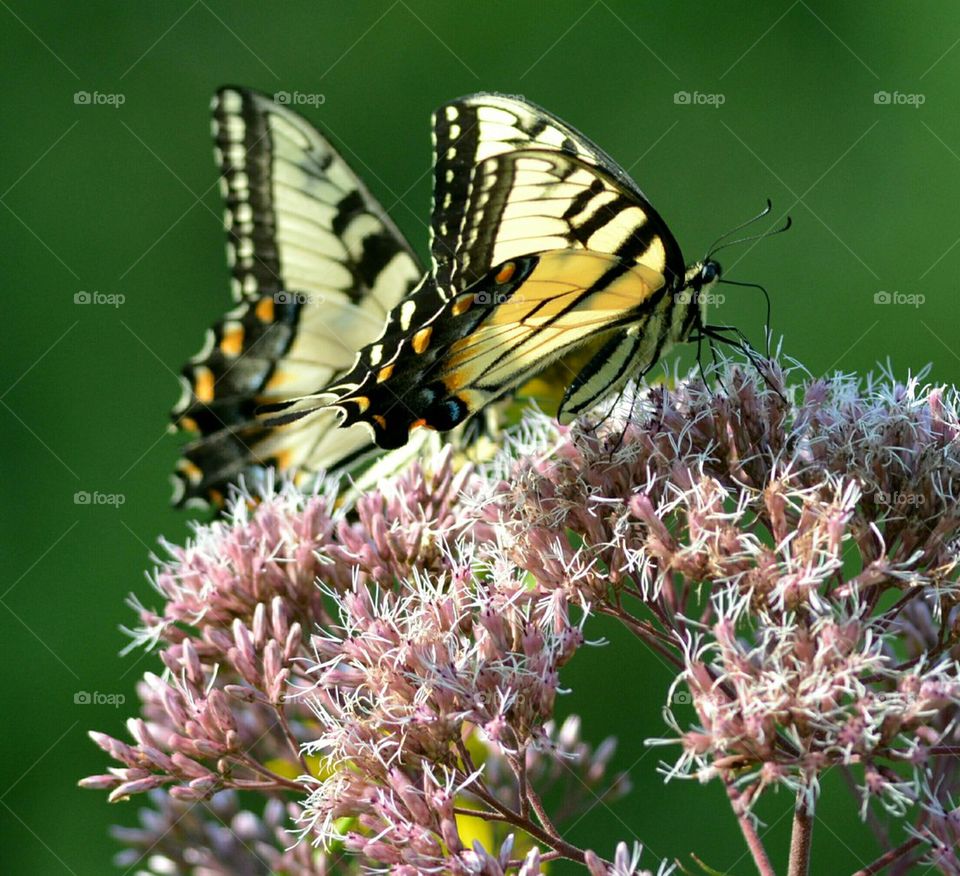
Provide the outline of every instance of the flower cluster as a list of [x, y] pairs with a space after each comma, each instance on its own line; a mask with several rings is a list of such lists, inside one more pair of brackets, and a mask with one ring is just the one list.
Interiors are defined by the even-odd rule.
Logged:
[[[93, 735], [120, 766], [84, 784], [110, 790], [112, 800], [151, 790], [156, 809], [127, 841], [126, 862], [187, 805], [218, 806], [253, 839], [263, 861], [291, 873], [352, 872], [361, 865], [396, 873], [535, 874], [556, 857], [578, 862], [592, 875], [639, 873], [639, 850], [622, 845], [607, 860], [566, 840], [561, 822], [589, 797], [610, 802], [630, 788], [625, 776], [606, 776], [614, 744], [586, 745], [575, 718], [554, 722], [561, 670], [583, 644], [593, 615], [613, 617], [675, 669], [664, 737], [646, 743], [675, 746], [680, 755], [660, 767], [665, 776], [723, 782], [759, 872], [774, 873], [750, 815], [755, 802], [769, 787], [786, 787], [798, 800], [792, 873], [803, 873], [823, 775], [832, 770], [847, 772], [858, 791], [851, 804], [879, 833], [908, 839], [884, 842], [874, 872], [905, 873], [921, 862], [946, 874], [960, 874], [960, 589], [960, 416], [957, 392], [883, 375], [864, 384], [844, 374], [791, 387], [776, 362], [762, 376], [727, 365], [713, 389], [698, 379], [649, 388], [597, 421], [564, 428], [530, 413], [491, 464], [455, 467], [451, 452], [413, 466], [345, 505], [331, 484], [307, 495], [285, 486], [235, 504], [228, 519], [199, 527], [187, 547], [171, 547], [154, 581], [165, 602], [156, 612], [139, 605], [138, 640], [158, 647], [165, 671], [141, 682], [142, 712], [129, 726], [135, 745]], [[187, 872], [215, 846], [210, 819], [192, 812], [183, 830], [191, 855], [160, 845], [172, 872]], [[235, 791], [257, 791], [270, 801], [263, 815], [235, 809]], [[543, 794], [560, 781], [573, 787], [561, 812], [547, 812]], [[302, 842], [288, 849], [279, 839], [282, 817]], [[250, 860], [230, 872], [260, 872]], [[227, 841], [223, 859], [244, 853]]]
[[[569, 803], [588, 794], [612, 801], [630, 787], [625, 777], [605, 778], [613, 740], [595, 750], [579, 739], [579, 723], [571, 717], [558, 732], [552, 719], [561, 668], [583, 640], [563, 598], [541, 591], [508, 567], [487, 566], [475, 546], [487, 530], [458, 504], [474, 475], [467, 466], [456, 471], [449, 451], [384, 482], [346, 509], [330, 484], [306, 495], [288, 484], [237, 500], [226, 519], [199, 526], [186, 547], [171, 546], [153, 581], [165, 603], [156, 611], [134, 601], [140, 621], [134, 640], [158, 647], [164, 674], [146, 673], [138, 688], [142, 715], [127, 721], [133, 745], [96, 732], [92, 739], [119, 764], [108, 773], [83, 780], [84, 787], [106, 789], [114, 801], [149, 791], [154, 804], [138, 830], [117, 832], [129, 848], [119, 859], [125, 865], [150, 848], [150, 861], [163, 872], [218, 872], [353, 873], [359, 860], [391, 867], [396, 872], [539, 873], [561, 842], [552, 821], [530, 813], [540, 805], [535, 788], [548, 789], [563, 777], [577, 786]], [[609, 865], [595, 854], [563, 844], [562, 851], [602, 872], [631, 857], [625, 850]], [[269, 802], [263, 814], [237, 809], [236, 791], [261, 793]], [[242, 828], [237, 842], [219, 839], [227, 822]]]
[[[328, 591], [340, 608], [339, 624], [313, 638], [315, 683], [304, 693], [323, 730], [306, 750], [323, 755], [326, 777], [309, 797], [305, 814], [324, 838], [337, 837], [335, 823], [341, 816], [360, 814], [361, 831], [342, 836], [347, 848], [387, 863], [457, 873], [473, 871], [475, 851], [463, 847], [456, 828], [456, 799], [468, 791], [494, 810], [490, 815], [505, 815], [504, 807], [484, 786], [463, 741], [473, 726], [523, 773], [520, 758], [547, 742], [542, 723], [553, 711], [561, 666], [573, 655], [582, 638], [563, 601], [529, 590], [521, 578], [479, 574], [470, 550], [461, 550], [451, 575], [430, 580], [419, 574], [390, 592], [358, 584], [345, 595]], [[469, 859], [461, 864], [455, 859], [464, 853]]]
[[684, 730], [688, 708], [683, 702], [667, 714], [674, 736], [648, 744], [680, 743], [681, 757], [664, 774], [726, 781], [741, 815], [767, 786], [784, 784], [814, 808], [821, 775], [833, 767], [856, 771], [864, 817], [872, 800], [898, 819], [918, 806], [924, 840], [939, 851], [931, 859], [946, 873], [957, 852], [946, 852], [960, 817], [953, 795], [960, 791], [956, 739], [960, 702], [960, 594], [956, 581], [960, 550], [960, 417], [956, 392], [924, 386], [921, 379], [870, 381], [866, 387], [843, 375], [788, 390], [803, 396], [790, 404], [783, 374], [775, 369], [762, 381], [735, 368], [726, 374], [719, 394], [696, 382], [649, 390], [633, 403], [627, 423], [610, 417], [602, 428], [555, 429], [538, 454], [526, 439], [520, 463], [504, 469], [476, 505], [497, 529], [509, 561], [537, 575], [540, 585], [619, 617], [639, 638], [677, 665], [676, 685], [686, 684], [689, 700], [697, 721]]

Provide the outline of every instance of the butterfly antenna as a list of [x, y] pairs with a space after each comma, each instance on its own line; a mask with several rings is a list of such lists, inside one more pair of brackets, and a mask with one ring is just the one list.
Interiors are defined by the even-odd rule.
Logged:
[[766, 358], [770, 359], [770, 342], [772, 311], [771, 300], [768, 292], [764, 286], [758, 284], [727, 280], [722, 278], [718, 281], [722, 284], [731, 285], [741, 287], [752, 288], [760, 290], [764, 296], [766, 304], [766, 318], [765, 323], [766, 345]]
[[732, 241], [726, 242], [718, 246], [715, 243], [715, 248], [711, 249], [706, 258], [708, 259], [712, 258], [719, 252], [732, 246], [746, 242], [761, 240], [787, 231], [792, 225], [792, 218], [788, 215], [783, 226], [773, 229], [769, 229], [758, 234], [745, 236]]
[[772, 201], [768, 198], [764, 209], [754, 216], [742, 223], [728, 230], [718, 237], [708, 249], [707, 254], [704, 260], [709, 259], [716, 250], [715, 249], [726, 238], [768, 215], [772, 209]]

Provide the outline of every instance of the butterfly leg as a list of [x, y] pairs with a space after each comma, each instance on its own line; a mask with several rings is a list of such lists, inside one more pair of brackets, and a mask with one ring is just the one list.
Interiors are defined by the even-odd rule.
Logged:
[[[695, 339], [697, 343], [697, 351], [696, 358], [701, 379], [705, 387], [709, 386], [703, 362], [703, 352], [702, 348], [705, 337], [704, 333], [699, 333]], [[711, 341], [707, 341], [715, 362], [716, 360], [716, 355]]]
[[[786, 399], [781, 391], [771, 380], [764, 367], [759, 355], [746, 336], [738, 327], [722, 325], [708, 325], [703, 327], [703, 333], [709, 340], [714, 340], [724, 343], [733, 348], [738, 350], [744, 354], [763, 379], [768, 388], [772, 389], [786, 403]], [[736, 336], [737, 340], [733, 340], [724, 334], [731, 332]]]

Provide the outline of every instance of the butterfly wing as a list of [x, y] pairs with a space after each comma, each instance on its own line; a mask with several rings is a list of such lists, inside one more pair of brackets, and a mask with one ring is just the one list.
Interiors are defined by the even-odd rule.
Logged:
[[213, 131], [224, 199], [229, 259], [237, 307], [209, 331], [206, 347], [184, 367], [184, 395], [171, 414], [178, 427], [199, 432], [202, 437], [187, 446], [177, 468], [177, 504], [217, 497], [242, 474], [255, 475], [267, 464], [283, 471], [310, 472], [342, 466], [372, 450], [368, 431], [361, 429], [336, 430], [336, 415], [330, 411], [280, 426], [266, 422], [260, 408], [311, 393], [351, 367], [359, 350], [379, 335], [387, 314], [416, 284], [423, 273], [412, 250], [379, 204], [328, 141], [302, 117], [255, 91], [231, 87], [220, 90], [213, 100]]
[[[588, 382], [573, 381], [576, 389], [560, 410], [565, 420], [584, 409], [587, 400], [616, 387], [622, 373], [632, 377], [665, 347], [679, 301], [671, 293], [680, 253], [662, 222], [634, 190], [625, 190], [620, 175], [608, 173], [597, 160], [584, 161], [569, 150], [535, 148], [497, 152], [474, 166], [463, 205], [446, 211], [446, 221], [459, 221], [460, 234], [449, 241], [455, 257], [391, 314], [383, 337], [362, 352], [353, 370], [330, 390], [345, 413], [344, 424], [367, 423], [380, 447], [402, 445], [411, 427], [423, 425], [446, 431], [556, 361], [564, 384], [570, 381], [563, 356], [586, 345], [609, 343], [609, 336], [632, 330], [641, 340], [616, 349], [631, 361], [612, 370], [591, 359]], [[518, 265], [536, 264], [517, 292], [512, 286], [520, 276]], [[438, 168], [438, 183], [448, 175]], [[441, 275], [451, 287], [440, 287]]]
[[[668, 227], [624, 169], [590, 139], [541, 107], [517, 96], [481, 93], [451, 101], [434, 114], [435, 163], [431, 250], [438, 287], [455, 290], [462, 289], [511, 256], [539, 251], [541, 237], [556, 238], [558, 219], [568, 223], [561, 232], [569, 246], [595, 248], [608, 253], [614, 242], [605, 226], [623, 210], [645, 233], [633, 236], [617, 255], [656, 267], [671, 284], [685, 275], [681, 251]], [[579, 168], [581, 182], [593, 171], [601, 178], [568, 192], [554, 186], [548, 202], [535, 182], [518, 188], [515, 172], [523, 171], [522, 166], [490, 160], [524, 151], [556, 154], [575, 160], [569, 166]], [[474, 169], [485, 168], [478, 181]]]
[[[491, 265], [517, 254], [559, 244], [558, 237], [565, 237], [567, 245], [616, 254], [626, 262], [635, 261], [663, 274], [667, 286], [676, 288], [682, 283], [685, 270], [682, 254], [671, 231], [627, 172], [586, 136], [547, 111], [520, 97], [479, 93], [450, 103], [436, 114], [437, 192], [435, 203], [449, 207], [435, 218], [434, 268], [452, 282], [470, 282]], [[673, 320], [685, 314], [659, 312], [623, 337], [599, 338], [558, 359], [541, 374], [537, 383], [518, 387], [519, 395], [541, 395], [546, 387], [569, 385], [557, 412], [562, 422], [568, 421], [632, 379], [646, 372], [668, 345]], [[473, 153], [479, 162], [520, 150], [551, 150], [576, 159], [580, 168], [565, 190], [555, 185], [548, 197], [537, 191], [536, 179], [509, 179], [517, 168], [501, 161], [487, 167], [500, 180], [472, 181], [470, 190], [480, 194], [465, 200], [448, 195], [443, 185]], [[664, 298], [660, 311], [674, 310], [675, 301]], [[591, 169], [598, 176], [586, 185]]]
[[662, 318], [667, 291], [662, 275], [642, 265], [625, 262], [614, 254], [565, 248], [514, 259], [452, 298], [431, 318], [399, 343], [394, 354], [377, 369], [358, 370], [358, 383], [341, 388], [334, 404], [344, 411], [344, 425], [367, 424], [379, 446], [389, 448], [404, 445], [411, 430], [421, 426], [442, 431], [453, 429], [487, 404], [504, 395], [563, 354], [597, 338], [610, 336], [627, 326], [640, 326]]

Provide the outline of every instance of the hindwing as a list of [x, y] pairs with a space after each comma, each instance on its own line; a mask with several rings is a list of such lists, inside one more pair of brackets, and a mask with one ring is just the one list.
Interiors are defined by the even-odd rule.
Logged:
[[245, 88], [222, 88], [213, 99], [213, 133], [224, 199], [229, 261], [237, 307], [211, 329], [204, 349], [184, 367], [184, 394], [171, 414], [178, 428], [199, 432], [201, 437], [185, 447], [177, 472], [177, 504], [220, 497], [229, 483], [244, 475], [256, 477], [266, 465], [282, 471], [307, 473], [342, 466], [372, 450], [369, 433], [363, 429], [337, 430], [334, 411], [317, 412], [317, 416], [279, 425], [268, 422], [263, 409], [312, 393], [351, 368], [360, 349], [377, 337], [390, 310], [411, 291], [423, 273], [416, 257], [387, 214], [332, 146], [308, 121], [268, 97]]
[[656, 333], [669, 316], [671, 303], [661, 274], [639, 263], [626, 262], [615, 254], [565, 248], [512, 259], [446, 302], [412, 332], [394, 334], [390, 355], [380, 354], [378, 367], [358, 366], [348, 377], [355, 381], [332, 387], [333, 404], [344, 411], [343, 425], [368, 424], [378, 445], [387, 448], [404, 445], [412, 429], [423, 427], [445, 431], [454, 428], [490, 402], [505, 395], [564, 354], [598, 337], [610, 336], [627, 327], [654, 324]]

